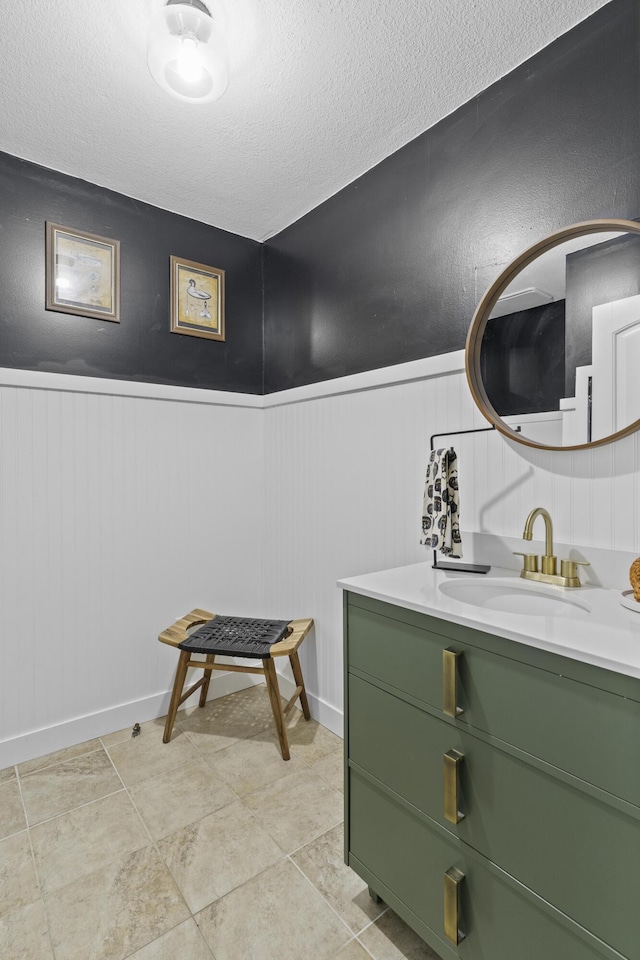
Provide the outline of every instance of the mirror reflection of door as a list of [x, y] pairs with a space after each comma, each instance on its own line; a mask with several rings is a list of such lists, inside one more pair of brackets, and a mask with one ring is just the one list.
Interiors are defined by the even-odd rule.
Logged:
[[608, 436], [620, 430], [639, 417], [640, 407], [640, 295], [593, 307], [593, 412], [592, 417], [593, 435], [597, 437]]

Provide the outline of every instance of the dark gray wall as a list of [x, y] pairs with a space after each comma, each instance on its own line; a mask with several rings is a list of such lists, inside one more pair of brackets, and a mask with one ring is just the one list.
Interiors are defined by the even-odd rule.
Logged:
[[481, 357], [482, 378], [489, 401], [500, 416], [521, 415], [559, 409], [559, 402], [565, 395], [565, 301], [561, 300], [489, 320], [482, 340]]
[[636, 218], [640, 215], [640, 6], [636, 0], [614, 0], [600, 11], [267, 243], [265, 253], [265, 392], [461, 349], [478, 299], [502, 268], [521, 251], [560, 226], [588, 219], [609, 216]]
[[[4, 154], [0, 156], [0, 366], [253, 393], [262, 393], [262, 246], [255, 242], [151, 206]], [[45, 224], [46, 220], [121, 241], [121, 323], [117, 323], [45, 311]], [[171, 254], [226, 270], [226, 342], [221, 342], [170, 333], [169, 300], [169, 259]]]
[[[560, 226], [598, 216], [640, 217], [640, 6], [636, 0], [613, 0], [599, 12], [264, 245], [144, 204], [0, 153], [0, 366], [258, 393], [277, 390], [463, 348], [475, 304], [486, 287], [518, 252]], [[121, 324], [115, 324], [44, 310], [44, 243], [46, 219], [122, 241]], [[169, 333], [169, 256], [173, 254], [226, 269], [227, 337], [225, 344]], [[263, 295], [265, 300], [263, 366]]]

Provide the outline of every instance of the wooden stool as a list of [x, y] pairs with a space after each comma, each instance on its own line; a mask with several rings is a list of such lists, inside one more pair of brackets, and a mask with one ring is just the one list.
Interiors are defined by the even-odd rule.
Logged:
[[[285, 718], [299, 698], [305, 720], [311, 718], [297, 649], [313, 625], [313, 619], [297, 619], [288, 624], [289, 633], [281, 640], [271, 645], [269, 657], [262, 657], [262, 667], [215, 663], [215, 654], [208, 654], [204, 660], [192, 660], [190, 652], [181, 650], [163, 736], [164, 744], [170, 741], [178, 708], [196, 689], [201, 688], [199, 707], [205, 706], [212, 670], [264, 674], [283, 759], [287, 761], [290, 757]], [[204, 624], [214, 618], [215, 614], [201, 609], [194, 609], [161, 633], [158, 638], [162, 642], [176, 647], [187, 639], [189, 629]], [[283, 709], [282, 705], [274, 659], [288, 655], [296, 685], [295, 692]], [[204, 676], [183, 693], [187, 671], [189, 667], [203, 669]]]

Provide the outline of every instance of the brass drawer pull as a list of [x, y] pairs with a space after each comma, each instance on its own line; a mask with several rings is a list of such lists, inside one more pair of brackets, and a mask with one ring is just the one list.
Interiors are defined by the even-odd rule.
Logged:
[[457, 677], [458, 673], [457, 666], [458, 660], [463, 654], [450, 648], [445, 648], [443, 652], [443, 711], [446, 715], [454, 718], [459, 716], [464, 712], [463, 709], [457, 706]]
[[444, 816], [450, 823], [457, 824], [466, 816], [458, 810], [459, 775], [460, 767], [464, 759], [464, 755], [453, 749], [445, 753], [443, 757], [444, 765]]
[[465, 938], [465, 934], [459, 929], [460, 897], [460, 889], [465, 876], [457, 867], [451, 867], [444, 875], [444, 934], [450, 942], [457, 946]]

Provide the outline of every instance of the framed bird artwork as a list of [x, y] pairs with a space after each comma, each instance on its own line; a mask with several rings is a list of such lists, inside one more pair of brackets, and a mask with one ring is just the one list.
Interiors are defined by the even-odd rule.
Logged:
[[170, 291], [171, 311], [171, 332], [223, 341], [225, 337], [224, 286], [225, 271], [199, 263], [171, 256], [171, 287]]

